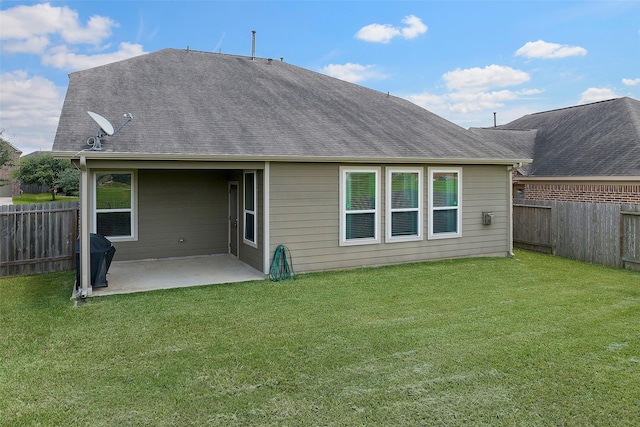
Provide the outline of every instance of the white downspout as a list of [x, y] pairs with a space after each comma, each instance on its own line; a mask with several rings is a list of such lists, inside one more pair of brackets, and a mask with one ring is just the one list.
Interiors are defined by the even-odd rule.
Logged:
[[263, 208], [264, 222], [263, 220], [264, 226], [264, 250], [263, 271], [265, 275], [269, 275], [270, 265], [270, 162], [266, 161], [264, 167], [263, 178], [264, 210]]
[[80, 242], [80, 271], [81, 293], [81, 299], [91, 295], [90, 276], [90, 238], [89, 191], [89, 174], [85, 157], [81, 155], [80, 160], [81, 179], [80, 194], [81, 207], [80, 208], [81, 215]]
[[508, 183], [508, 189], [509, 209], [508, 232], [508, 256], [512, 257], [514, 256], [513, 249], [513, 172], [521, 167], [522, 167], [522, 163], [517, 163], [512, 166], [507, 168], [507, 172], [509, 176]]

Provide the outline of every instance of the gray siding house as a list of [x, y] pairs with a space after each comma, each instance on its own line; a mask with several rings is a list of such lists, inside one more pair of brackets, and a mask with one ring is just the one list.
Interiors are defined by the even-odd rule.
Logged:
[[[72, 160], [81, 170], [82, 225], [81, 230], [82, 295], [91, 295], [88, 245], [90, 233], [102, 234], [112, 241], [117, 250], [115, 260], [139, 260], [227, 253], [267, 275], [275, 248], [282, 243], [290, 249], [297, 273], [470, 256], [507, 256], [511, 254], [511, 170], [530, 160], [497, 143], [486, 140], [405, 100], [275, 60], [174, 49], [166, 49], [72, 74], [53, 146], [54, 156]], [[98, 126], [86, 112], [98, 112], [116, 126], [124, 121], [123, 114], [132, 113], [133, 119], [116, 134], [102, 138], [100, 151], [95, 149], [94, 137]]]

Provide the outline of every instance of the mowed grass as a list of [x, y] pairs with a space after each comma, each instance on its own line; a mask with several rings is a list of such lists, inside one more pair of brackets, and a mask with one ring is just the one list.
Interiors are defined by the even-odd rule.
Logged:
[[0, 425], [156, 426], [432, 426], [436, 425], [583, 426], [632, 426], [640, 420], [640, 273], [595, 266], [528, 252], [517, 252], [514, 259], [479, 258], [303, 275], [294, 281], [275, 283], [262, 281], [93, 298], [78, 308], [69, 300], [74, 272], [0, 279]]
[[[28, 204], [47, 203], [53, 201], [51, 193], [39, 193], [37, 194], [25, 193], [20, 196], [14, 197], [13, 196], [12, 201], [14, 205], [23, 204]], [[80, 199], [75, 196], [68, 196], [56, 195], [56, 202], [76, 201]]]

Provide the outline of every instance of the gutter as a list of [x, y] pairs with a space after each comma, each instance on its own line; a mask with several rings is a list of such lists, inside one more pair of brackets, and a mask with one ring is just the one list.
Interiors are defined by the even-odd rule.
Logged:
[[523, 166], [523, 162], [517, 162], [507, 169], [511, 172], [514, 171], [516, 171], [522, 167]]
[[[330, 156], [303, 156], [281, 155], [239, 155], [205, 154], [157, 153], [142, 153], [95, 151], [83, 151], [81, 157], [92, 160], [96, 159], [105, 160], [128, 160], [171, 161], [230, 162], [234, 161], [241, 162], [253, 161], [268, 162], [333, 163], [388, 163], [392, 164], [413, 163], [446, 164], [477, 165], [520, 165], [532, 163], [533, 159], [521, 158], [448, 158], [402, 157], [398, 158], [378, 157], [352, 157]], [[80, 152], [54, 151], [52, 157], [71, 160], [78, 159]]]

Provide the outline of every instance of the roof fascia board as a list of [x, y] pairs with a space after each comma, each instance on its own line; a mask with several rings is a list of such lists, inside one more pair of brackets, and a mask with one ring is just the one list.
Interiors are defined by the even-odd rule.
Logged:
[[234, 161], [230, 162], [208, 161], [181, 161], [178, 166], [174, 160], [150, 160], [128, 159], [94, 159], [87, 159], [88, 164], [91, 169], [129, 168], [138, 169], [172, 169], [193, 170], [216, 169], [221, 170], [264, 169], [264, 162], [258, 161]]
[[173, 153], [130, 153], [94, 151], [87, 150], [78, 152], [52, 152], [53, 157], [72, 160], [82, 156], [89, 160], [97, 159], [104, 160], [177, 161], [182, 162], [263, 162], [267, 161], [276, 162], [328, 163], [388, 163], [392, 164], [411, 163], [480, 165], [513, 165], [531, 163], [533, 159], [451, 158], [386, 158], [364, 157], [333, 157], [311, 156], [270, 156], [220, 155], [183, 154]]

